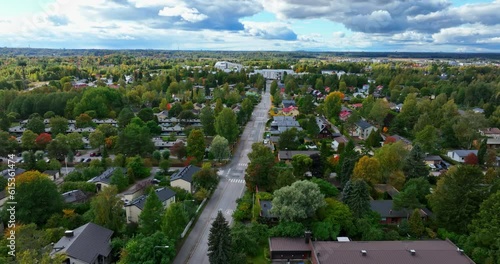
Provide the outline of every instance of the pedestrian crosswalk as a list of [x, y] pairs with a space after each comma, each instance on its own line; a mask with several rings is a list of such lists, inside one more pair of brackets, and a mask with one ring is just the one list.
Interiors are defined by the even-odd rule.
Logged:
[[229, 182], [234, 183], [245, 183], [245, 180], [243, 179], [231, 178], [230, 177]]
[[238, 163], [238, 166], [243, 167], [248, 167], [248, 163]]

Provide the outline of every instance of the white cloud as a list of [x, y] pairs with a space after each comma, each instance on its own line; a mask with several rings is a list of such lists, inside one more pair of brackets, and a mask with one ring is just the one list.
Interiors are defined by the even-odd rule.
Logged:
[[244, 26], [243, 34], [250, 36], [259, 37], [265, 39], [269, 39], [292, 40], [297, 40], [297, 35], [291, 30], [289, 25], [285, 23], [279, 22], [261, 22], [245, 21], [241, 21]]
[[183, 6], [177, 6], [175, 7], [165, 7], [161, 10], [159, 11], [159, 15], [162, 16], [173, 17], [178, 16], [182, 18], [184, 20], [188, 22], [199, 22], [204, 20], [208, 18], [208, 16], [199, 12], [196, 8], [191, 8]]

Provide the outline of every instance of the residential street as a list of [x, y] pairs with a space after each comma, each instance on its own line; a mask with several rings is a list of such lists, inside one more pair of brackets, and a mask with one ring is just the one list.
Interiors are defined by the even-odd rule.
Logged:
[[200, 264], [209, 264], [207, 253], [208, 249], [208, 238], [212, 221], [214, 220], [219, 210], [221, 210], [228, 221], [232, 224], [232, 214], [236, 206], [236, 199], [240, 197], [244, 191], [245, 186], [244, 177], [245, 170], [249, 162], [247, 155], [251, 150], [251, 144], [261, 141], [265, 128], [265, 124], [267, 120], [267, 113], [271, 105], [269, 92], [270, 88], [270, 81], [266, 85], [266, 91], [263, 95], [261, 102], [255, 107], [251, 121], [248, 122], [238, 144], [232, 160], [228, 165], [220, 169], [219, 174], [221, 178], [219, 185], [210, 200], [208, 200], [205, 208], [174, 261], [174, 264], [183, 264], [187, 263]]

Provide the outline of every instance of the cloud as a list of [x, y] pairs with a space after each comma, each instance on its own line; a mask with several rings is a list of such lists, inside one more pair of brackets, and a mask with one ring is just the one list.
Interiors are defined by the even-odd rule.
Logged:
[[288, 41], [297, 40], [297, 34], [290, 29], [289, 26], [283, 23], [275, 22], [261, 22], [243, 21], [244, 28], [243, 33], [248, 36], [258, 37], [264, 39], [273, 39], [284, 40]]
[[67, 17], [62, 15], [51, 15], [53, 16], [48, 16], [47, 19], [55, 26], [63, 26], [68, 25], [69, 21]]
[[188, 22], [199, 22], [204, 20], [208, 18], [208, 16], [204, 14], [199, 13], [199, 11], [195, 8], [190, 8], [183, 6], [177, 6], [175, 7], [165, 7], [161, 10], [159, 11], [159, 15], [161, 16], [174, 17], [178, 16], [182, 18], [184, 20]]

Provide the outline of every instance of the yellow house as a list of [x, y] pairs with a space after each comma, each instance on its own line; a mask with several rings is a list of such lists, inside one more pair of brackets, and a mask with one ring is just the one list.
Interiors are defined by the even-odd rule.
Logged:
[[[145, 203], [146, 201], [147, 195], [142, 195], [142, 196], [125, 205], [126, 215], [127, 219], [127, 223], [138, 223], [139, 219], [139, 216], [144, 208]], [[163, 187], [155, 190], [156, 194], [163, 205], [165, 209], [171, 204], [175, 202], [175, 192], [167, 187]]]
[[200, 168], [192, 165], [188, 165], [190, 166], [185, 167], [172, 175], [170, 179], [170, 185], [173, 187], [178, 187], [183, 189], [189, 192], [189, 193], [193, 193], [194, 192], [194, 188], [192, 183], [193, 179], [193, 175], [200, 170]]

